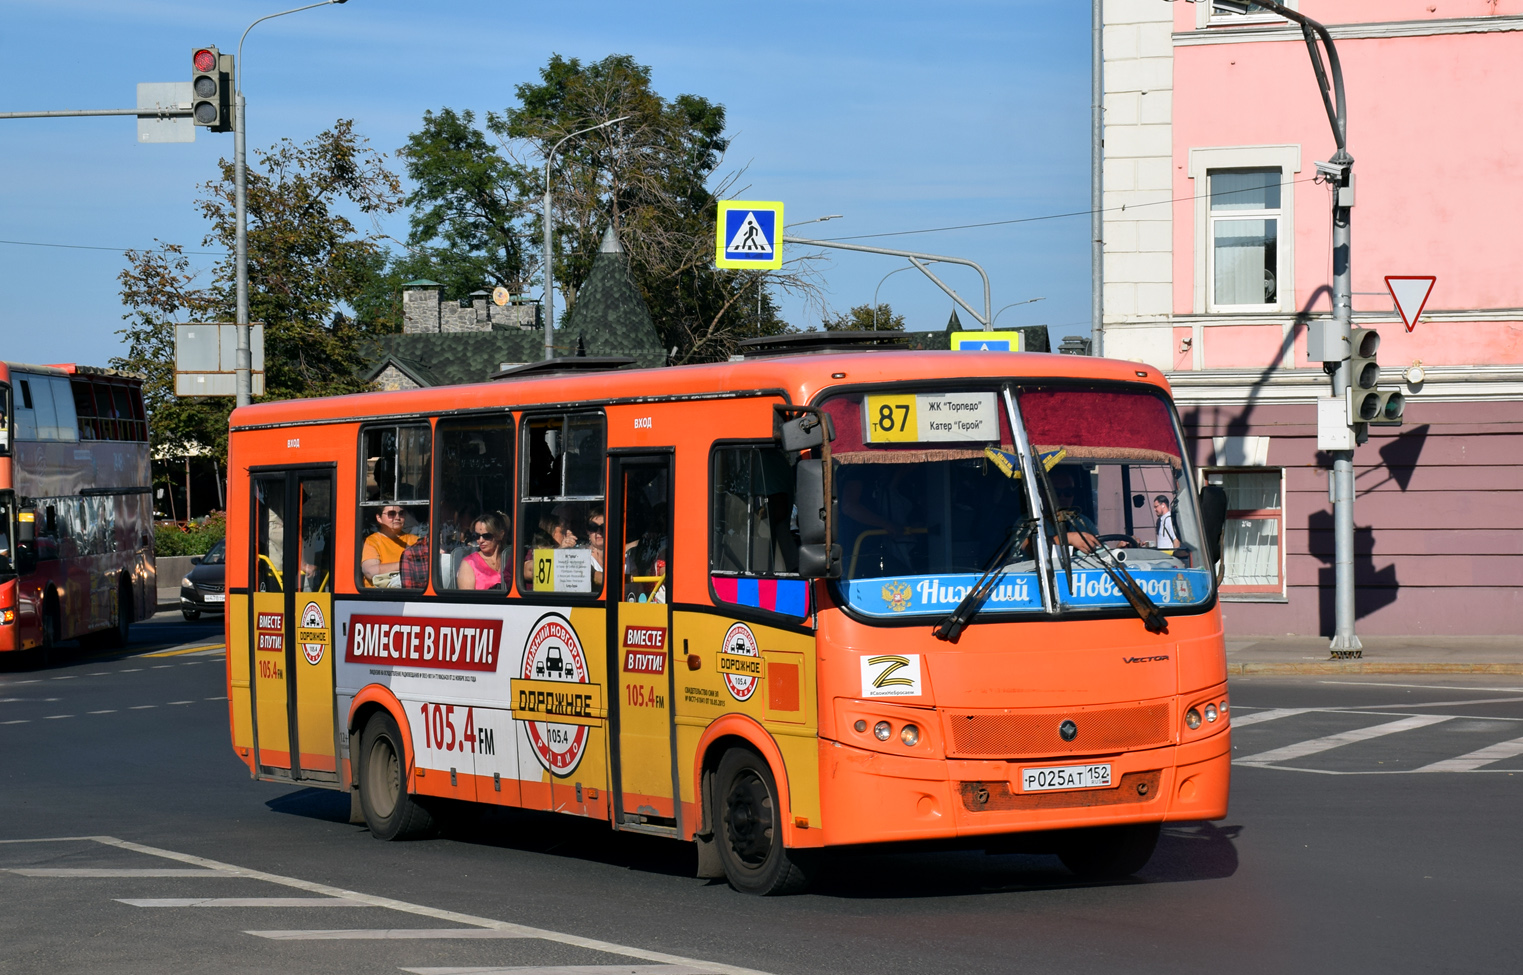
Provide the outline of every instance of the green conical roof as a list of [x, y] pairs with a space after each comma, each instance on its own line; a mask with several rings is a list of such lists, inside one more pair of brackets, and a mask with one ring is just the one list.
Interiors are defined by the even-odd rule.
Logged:
[[576, 348], [578, 340], [589, 356], [632, 356], [643, 366], [659, 366], [665, 362], [665, 352], [630, 268], [628, 257], [611, 225], [607, 230], [589, 275], [578, 290], [575, 302], [555, 337], [557, 347], [568, 350]]

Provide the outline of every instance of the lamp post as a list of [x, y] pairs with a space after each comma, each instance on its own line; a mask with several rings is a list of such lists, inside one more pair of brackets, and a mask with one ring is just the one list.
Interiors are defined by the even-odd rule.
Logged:
[[[1245, 13], [1256, 6], [1299, 24], [1302, 30], [1337, 149], [1328, 163], [1317, 163], [1317, 169], [1334, 187], [1332, 216], [1333, 312], [1331, 343], [1323, 343], [1324, 368], [1330, 373], [1333, 396], [1343, 398], [1351, 386], [1350, 342], [1352, 309], [1351, 252], [1351, 213], [1353, 202], [1352, 158], [1346, 147], [1347, 121], [1345, 93], [1340, 61], [1331, 35], [1324, 25], [1274, 0], [1217, 0], [1218, 4], [1233, 7]], [[1354, 631], [1355, 618], [1353, 450], [1333, 450], [1332, 482], [1334, 511], [1335, 631], [1329, 646], [1334, 658], [1360, 657], [1363, 647]], [[1317, 45], [1319, 38], [1327, 56], [1326, 68]]]
[[554, 358], [553, 340], [554, 318], [553, 230], [550, 170], [555, 155], [563, 144], [574, 137], [604, 128], [632, 117], [622, 116], [568, 134], [555, 143], [547, 155], [544, 164], [544, 187], [542, 217], [543, 230], [544, 274], [544, 358], [548, 360]]
[[1045, 296], [1043, 296], [1012, 303], [1002, 307], [999, 311], [995, 313], [993, 320], [996, 322], [1001, 313], [1009, 308], [1045, 300]]
[[881, 278], [874, 292], [873, 303], [873, 330], [877, 331], [878, 309], [878, 295], [882, 285], [888, 278], [902, 271], [914, 269], [914, 265], [908, 265], [889, 272]]
[[243, 66], [243, 42], [253, 27], [264, 21], [321, 6], [346, 3], [346, 0], [323, 0], [319, 2], [271, 14], [257, 19], [247, 27], [240, 38], [236, 62], [234, 125], [235, 139], [235, 251], [236, 323], [237, 347], [235, 365], [236, 406], [248, 406], [251, 399], [251, 354], [247, 263], [245, 115], [245, 103], [241, 81]]

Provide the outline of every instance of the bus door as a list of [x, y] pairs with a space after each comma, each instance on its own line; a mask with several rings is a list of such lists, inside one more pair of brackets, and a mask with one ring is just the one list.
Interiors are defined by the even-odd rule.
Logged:
[[254, 689], [255, 737], [261, 773], [296, 779], [336, 781], [336, 735], [332, 623], [334, 499], [334, 475], [330, 468], [253, 474], [254, 522], [251, 550], [252, 610], [251, 671]]
[[608, 510], [607, 589], [609, 604], [609, 665], [613, 750], [614, 826], [677, 828], [673, 708], [674, 672], [670, 642], [673, 456], [668, 453], [657, 455], [616, 455], [611, 458], [611, 496]]

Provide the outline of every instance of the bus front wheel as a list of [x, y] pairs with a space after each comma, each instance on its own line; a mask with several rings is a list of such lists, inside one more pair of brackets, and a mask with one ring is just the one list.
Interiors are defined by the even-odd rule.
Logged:
[[784, 846], [780, 803], [775, 779], [766, 761], [753, 750], [736, 748], [725, 753], [719, 764], [714, 781], [712, 820], [716, 825], [716, 845], [727, 880], [738, 892], [762, 895], [781, 895], [801, 892], [811, 883], [815, 865], [813, 851], [790, 850]]
[[397, 722], [388, 712], [378, 711], [368, 721], [361, 736], [357, 767], [361, 805], [365, 821], [374, 837], [384, 840], [404, 839], [424, 834], [433, 827], [432, 815], [406, 789], [405, 747]]
[[1059, 857], [1065, 866], [1084, 880], [1120, 880], [1139, 872], [1151, 858], [1160, 835], [1161, 823], [1154, 822], [1119, 825], [1074, 830], [1065, 835], [1059, 850]]

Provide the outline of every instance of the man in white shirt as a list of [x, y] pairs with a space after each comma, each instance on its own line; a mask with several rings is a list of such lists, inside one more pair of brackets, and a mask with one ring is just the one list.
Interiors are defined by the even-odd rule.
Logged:
[[1169, 498], [1165, 495], [1156, 495], [1153, 501], [1153, 508], [1156, 518], [1156, 547], [1160, 549], [1173, 549], [1179, 547], [1179, 539]]

